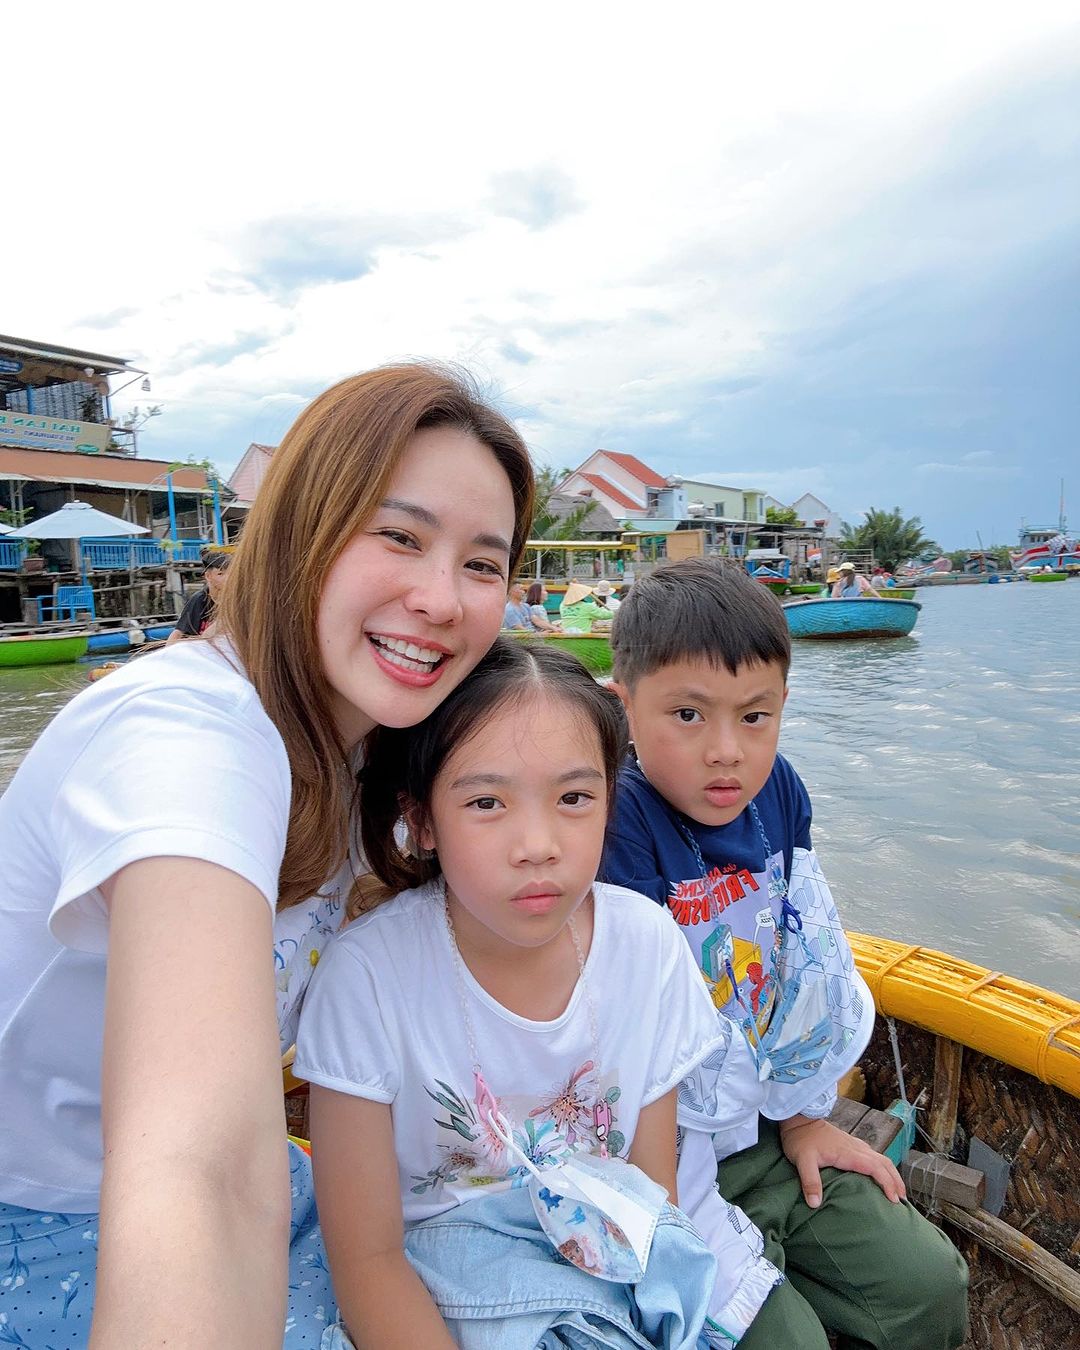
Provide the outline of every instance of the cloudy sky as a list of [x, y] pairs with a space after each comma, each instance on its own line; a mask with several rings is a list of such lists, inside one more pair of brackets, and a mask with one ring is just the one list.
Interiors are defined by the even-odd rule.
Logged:
[[865, 508], [901, 506], [946, 547], [1014, 541], [1019, 522], [1056, 522], [1061, 476], [1074, 526], [1080, 526], [1080, 14], [1074, 0], [781, 4], [477, 4], [392, 6], [243, 3], [86, 6], [60, 0], [44, 29], [29, 5], [5, 19], [6, 162], [0, 331], [127, 356], [149, 371], [163, 414], [145, 427], [140, 452], [165, 459], [207, 456], [227, 472], [251, 440], [274, 444], [307, 399], [340, 376], [396, 357], [429, 356], [463, 362], [500, 398], [544, 464], [574, 466], [599, 446], [635, 453], [659, 471], [758, 485], [785, 501], [811, 490], [854, 523]]

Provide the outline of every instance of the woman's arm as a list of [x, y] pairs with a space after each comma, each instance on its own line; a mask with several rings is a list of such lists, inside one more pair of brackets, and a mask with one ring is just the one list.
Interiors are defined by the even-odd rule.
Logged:
[[404, 1255], [402, 1209], [390, 1106], [311, 1085], [310, 1120], [317, 1204], [341, 1316], [358, 1350], [409, 1350], [421, 1344], [427, 1350], [453, 1350], [454, 1343], [427, 1289]]
[[668, 1199], [673, 1206], [678, 1204], [676, 1176], [677, 1165], [676, 1146], [676, 1109], [677, 1089], [673, 1089], [643, 1109], [639, 1116], [629, 1156], [629, 1160], [668, 1191]]
[[209, 1342], [248, 1350], [280, 1345], [285, 1313], [289, 1219], [289, 1180], [281, 1095], [280, 1050], [275, 1026], [271, 916], [266, 900], [255, 887], [224, 867], [192, 859], [155, 857], [128, 865], [102, 886], [111, 914], [102, 1077], [104, 1162], [97, 1289], [90, 1350], [202, 1350]]

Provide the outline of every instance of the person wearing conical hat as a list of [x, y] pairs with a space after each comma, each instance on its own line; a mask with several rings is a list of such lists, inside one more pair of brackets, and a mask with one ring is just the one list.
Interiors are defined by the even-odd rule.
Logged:
[[611, 619], [611, 612], [604, 609], [596, 603], [592, 588], [580, 582], [571, 581], [560, 606], [560, 614], [564, 631], [573, 631], [590, 632], [593, 619]]

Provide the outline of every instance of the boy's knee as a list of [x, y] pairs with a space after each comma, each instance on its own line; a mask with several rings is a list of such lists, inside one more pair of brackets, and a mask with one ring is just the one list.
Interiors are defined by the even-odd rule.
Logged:
[[966, 1340], [968, 1320], [968, 1266], [946, 1234], [915, 1212], [913, 1230], [905, 1259], [896, 1265], [897, 1278], [902, 1284], [902, 1299], [897, 1299], [893, 1306], [903, 1308], [904, 1320], [913, 1332], [921, 1328], [922, 1340], [909, 1342], [929, 1346], [958, 1347]]
[[920, 1274], [922, 1298], [928, 1308], [935, 1308], [944, 1313], [951, 1311], [955, 1316], [957, 1321], [966, 1323], [969, 1277], [967, 1264], [960, 1252], [943, 1232], [934, 1227], [933, 1231], [939, 1240], [931, 1258], [924, 1262], [925, 1269]]

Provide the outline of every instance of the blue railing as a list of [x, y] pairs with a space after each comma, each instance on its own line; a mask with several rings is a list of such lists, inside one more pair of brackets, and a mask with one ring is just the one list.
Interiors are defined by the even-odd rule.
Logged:
[[83, 563], [88, 570], [121, 570], [135, 568], [164, 566], [171, 562], [198, 563], [201, 557], [201, 550], [209, 542], [204, 540], [185, 540], [170, 548], [163, 547], [160, 540], [119, 540], [86, 541], [82, 545]]
[[23, 558], [26, 554], [27, 546], [25, 542], [0, 540], [0, 570], [19, 570]]

